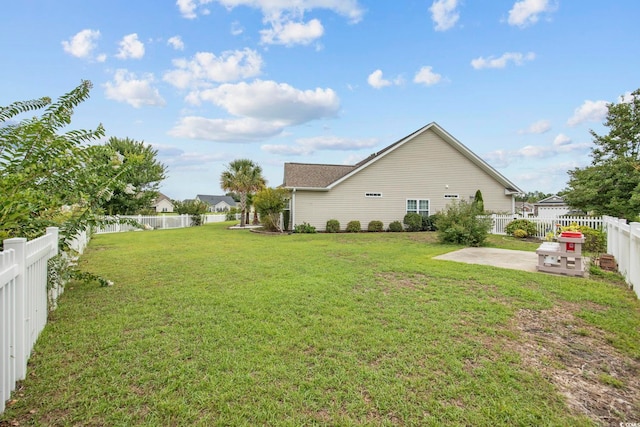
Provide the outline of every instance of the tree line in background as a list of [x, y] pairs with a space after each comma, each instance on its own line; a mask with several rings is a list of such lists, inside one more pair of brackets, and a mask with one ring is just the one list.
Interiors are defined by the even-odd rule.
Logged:
[[590, 130], [595, 146], [591, 151], [592, 161], [589, 166], [569, 171], [570, 180], [564, 196], [567, 203], [572, 207], [597, 214], [625, 218], [630, 221], [640, 221], [640, 88], [618, 102], [608, 105], [608, 111], [604, 125], [610, 129], [608, 135], [600, 135]]

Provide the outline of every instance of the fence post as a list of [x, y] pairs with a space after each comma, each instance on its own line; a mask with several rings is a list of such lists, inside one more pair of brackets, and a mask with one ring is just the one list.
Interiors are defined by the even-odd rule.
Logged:
[[26, 375], [26, 365], [28, 358], [29, 351], [27, 348], [27, 336], [29, 329], [26, 324], [29, 320], [26, 315], [26, 302], [27, 294], [25, 277], [26, 267], [26, 238], [11, 238], [3, 241], [5, 250], [13, 249], [15, 252], [15, 261], [17, 265], [17, 275], [15, 279], [16, 298], [16, 302], [14, 310], [15, 335], [12, 352], [14, 367], [15, 377], [11, 379], [11, 391], [15, 386], [14, 381], [23, 380]]
[[640, 222], [630, 222], [630, 230], [629, 243], [630, 247], [629, 258], [629, 283], [639, 298], [640, 298], [640, 264], [636, 261], [640, 259], [640, 242], [636, 242], [640, 239]]

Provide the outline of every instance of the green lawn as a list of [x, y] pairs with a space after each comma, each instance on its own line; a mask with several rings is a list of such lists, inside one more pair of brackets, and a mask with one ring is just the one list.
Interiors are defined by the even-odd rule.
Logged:
[[[621, 281], [562, 277], [435, 260], [431, 257], [457, 248], [437, 244], [432, 233], [378, 233], [291, 235], [274, 236], [225, 229], [227, 222], [186, 229], [97, 235], [81, 261], [81, 268], [114, 280], [114, 287], [71, 283], [40, 338], [30, 361], [28, 375], [0, 420], [0, 425], [98, 425], [102, 426], [319, 425], [594, 425], [598, 422], [640, 421], [638, 374], [640, 370], [640, 304]], [[580, 388], [566, 390], [561, 378], [572, 378], [600, 391], [586, 404]], [[596, 408], [600, 394], [626, 398], [630, 405], [608, 406], [610, 418]], [[535, 246], [493, 235], [491, 246], [535, 250]]]

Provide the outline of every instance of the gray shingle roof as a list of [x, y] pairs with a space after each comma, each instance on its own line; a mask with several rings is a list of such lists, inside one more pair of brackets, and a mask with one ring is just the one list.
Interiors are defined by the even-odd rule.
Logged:
[[503, 185], [512, 193], [523, 193], [521, 189], [511, 182], [447, 132], [436, 123], [432, 122], [364, 159], [355, 165], [331, 165], [296, 163], [285, 163], [284, 167], [285, 171], [282, 187], [316, 189], [324, 188], [328, 189], [334, 184], [348, 178], [352, 172], [356, 173], [370, 164], [376, 162], [397, 148], [418, 135], [430, 129], [437, 133], [445, 142], [449, 144]]
[[228, 196], [206, 195], [196, 195], [196, 199], [206, 203], [211, 206], [214, 206], [223, 201], [227, 203], [230, 206], [236, 206], [236, 203], [232, 197]]
[[284, 180], [283, 187], [290, 187], [317, 188], [324, 188], [338, 179], [341, 178], [356, 168], [356, 166], [348, 165], [306, 164], [308, 163], [285, 163]]

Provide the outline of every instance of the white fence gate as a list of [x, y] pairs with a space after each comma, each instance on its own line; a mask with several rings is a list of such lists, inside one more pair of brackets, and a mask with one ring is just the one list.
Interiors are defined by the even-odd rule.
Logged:
[[626, 220], [605, 216], [604, 223], [607, 235], [607, 249], [608, 253], [614, 256], [618, 266], [618, 270], [624, 277], [628, 285], [633, 288], [638, 297], [640, 298], [640, 223], [634, 222], [627, 224]]
[[[25, 378], [28, 358], [39, 335], [47, 321], [48, 310], [47, 273], [47, 261], [58, 253], [58, 227], [47, 228], [47, 234], [39, 238], [29, 241], [23, 238], [4, 239], [4, 249], [0, 254], [0, 413], [4, 411], [5, 405], [15, 387], [16, 382]], [[55, 290], [54, 297], [58, 296]]]

